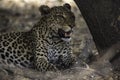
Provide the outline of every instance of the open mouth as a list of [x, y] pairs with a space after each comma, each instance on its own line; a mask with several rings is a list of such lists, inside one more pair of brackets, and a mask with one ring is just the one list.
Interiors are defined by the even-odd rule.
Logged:
[[71, 40], [72, 30], [70, 30], [66, 32], [64, 30], [60, 29], [59, 28], [58, 33], [62, 40], [69, 42]]

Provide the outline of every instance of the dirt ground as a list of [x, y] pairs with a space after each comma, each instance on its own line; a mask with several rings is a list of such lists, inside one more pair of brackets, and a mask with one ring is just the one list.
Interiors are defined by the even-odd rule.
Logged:
[[[73, 39], [73, 49], [74, 53], [78, 56], [78, 63], [71, 69], [66, 70], [61, 72], [55, 72], [57, 73], [52, 72], [44, 73], [46, 74], [39, 73], [40, 79], [39, 77], [35, 78], [37, 77], [30, 78], [29, 74], [25, 74], [29, 76], [26, 76], [21, 73], [21, 75], [18, 75], [11, 78], [10, 77], [9, 79], [10, 75], [5, 78], [3, 76], [0, 80], [38, 80], [113, 80], [113, 78], [109, 76], [111, 76], [111, 69], [110, 65], [106, 62], [105, 61], [106, 65], [104, 65], [104, 67], [93, 69], [86, 64], [90, 62], [89, 56], [91, 55], [95, 56], [98, 55], [96, 48], [91, 35], [87, 26], [79, 10], [73, 0], [0, 0], [0, 16], [3, 16], [0, 21], [0, 30], [1, 34], [8, 32], [17, 31], [27, 31], [31, 29], [34, 24], [38, 21], [40, 17], [40, 13], [38, 9], [39, 6], [44, 4], [50, 6], [50, 7], [65, 4], [63, 3], [68, 3], [72, 6], [72, 10], [74, 13], [76, 17], [76, 26], [74, 30]], [[97, 66], [99, 66], [98, 63]], [[28, 71], [27, 71], [28, 73], [30, 72]], [[85, 64], [85, 68], [84, 66]], [[1, 67], [0, 69], [1, 71]], [[1, 74], [0, 76], [2, 76]], [[6, 76], [6, 73], [5, 74]], [[34, 73], [33, 74], [34, 76]]]

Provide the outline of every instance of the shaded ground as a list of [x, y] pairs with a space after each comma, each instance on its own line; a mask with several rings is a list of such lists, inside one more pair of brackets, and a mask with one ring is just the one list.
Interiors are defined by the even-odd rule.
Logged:
[[[15, 31], [26, 31], [31, 29], [34, 24], [35, 23], [39, 20], [40, 16], [40, 12], [38, 11], [38, 7], [43, 4], [50, 5], [48, 6], [60, 5], [68, 1], [72, 6], [72, 9], [74, 13], [75, 11], [76, 21], [76, 26], [74, 30], [73, 39], [73, 49], [74, 53], [78, 56], [78, 61], [75, 66], [71, 69], [66, 70], [62, 72], [55, 72], [57, 73], [52, 72], [48, 72], [44, 74], [40, 73], [36, 71], [32, 71], [28, 69], [22, 69], [22, 70], [17, 68], [8, 70], [7, 71], [8, 67], [4, 66], [1, 66], [0, 69], [0, 75], [1, 79], [0, 80], [105, 80], [113, 80], [111, 76], [111, 65], [107, 62], [103, 62], [103, 66], [100, 64], [95, 63], [95, 65], [90, 66], [95, 69], [92, 69], [83, 65], [85, 65], [83, 62], [83, 61], [87, 63], [91, 62], [92, 58], [89, 57], [98, 55], [98, 53], [96, 49], [93, 41], [89, 31], [86, 24], [79, 11], [75, 4], [72, 0], [0, 0], [0, 21], [0, 30], [1, 34], [8, 32]], [[102, 67], [99, 67], [100, 66]], [[2, 77], [3, 76], [5, 77]]]

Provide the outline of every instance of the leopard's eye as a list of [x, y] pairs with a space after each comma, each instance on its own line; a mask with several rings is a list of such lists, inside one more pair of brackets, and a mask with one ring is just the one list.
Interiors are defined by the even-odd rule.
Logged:
[[64, 17], [61, 15], [57, 15], [59, 14], [53, 16], [57, 18], [57, 22], [62, 23], [60, 24], [64, 24], [66, 22]]
[[57, 13], [54, 15], [64, 18], [66, 17], [62, 14], [58, 14]]

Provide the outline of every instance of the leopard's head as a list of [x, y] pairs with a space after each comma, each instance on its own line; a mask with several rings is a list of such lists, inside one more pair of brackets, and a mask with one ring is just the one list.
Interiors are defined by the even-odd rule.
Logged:
[[73, 28], [74, 26], [75, 28], [75, 17], [72, 11], [71, 10], [71, 6], [70, 5], [66, 3], [67, 4], [65, 4], [62, 6], [57, 6], [50, 8], [49, 7], [44, 5], [40, 7], [41, 14], [44, 16], [48, 16], [49, 17], [48, 20], [50, 26], [51, 24], [51, 27], [54, 33], [55, 33], [54, 36], [59, 36], [62, 40], [66, 41], [70, 41], [71, 40], [71, 36]]

